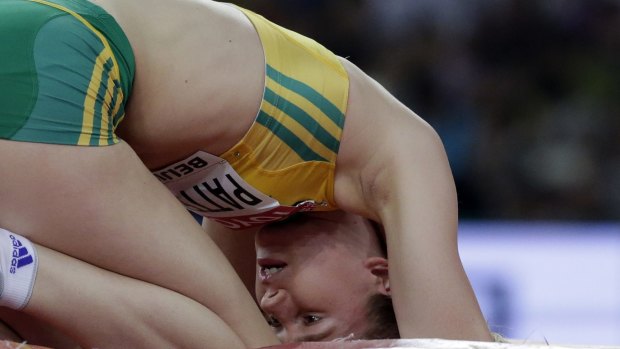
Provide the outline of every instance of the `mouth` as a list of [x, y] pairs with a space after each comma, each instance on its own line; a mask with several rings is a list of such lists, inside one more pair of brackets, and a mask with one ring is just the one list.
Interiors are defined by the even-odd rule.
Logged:
[[259, 274], [261, 281], [265, 281], [269, 279], [275, 275], [281, 272], [287, 265], [287, 263], [281, 260], [274, 259], [270, 258], [258, 258], [257, 263], [259, 267]]

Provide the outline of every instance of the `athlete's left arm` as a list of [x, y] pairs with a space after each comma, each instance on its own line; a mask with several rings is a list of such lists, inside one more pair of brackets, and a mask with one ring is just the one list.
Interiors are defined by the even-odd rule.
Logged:
[[385, 228], [390, 266], [390, 280], [394, 307], [402, 338], [421, 337], [472, 340], [491, 340], [489, 331], [460, 260], [457, 244], [457, 202], [455, 186], [442, 142], [431, 127], [374, 81], [351, 64], [344, 62], [350, 76], [350, 97], [336, 180], [336, 200], [343, 209], [357, 212], [381, 221]]

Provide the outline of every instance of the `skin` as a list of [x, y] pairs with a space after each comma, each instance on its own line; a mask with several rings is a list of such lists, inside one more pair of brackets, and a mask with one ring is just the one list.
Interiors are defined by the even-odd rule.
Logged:
[[[339, 211], [329, 213], [305, 214], [304, 218], [280, 225], [270, 225], [260, 229], [252, 240], [251, 255], [257, 254], [261, 264], [276, 259], [286, 263], [286, 268], [272, 277], [265, 277], [266, 263], [261, 269], [250, 257], [243, 260], [252, 266], [249, 283], [256, 286], [255, 294], [262, 311], [270, 315], [272, 326], [280, 341], [287, 342], [330, 340], [350, 336], [358, 337], [367, 329], [366, 302], [369, 296], [376, 293], [389, 294], [388, 263], [383, 255], [375, 231], [363, 217]], [[97, 321], [114, 324], [116, 346], [123, 346], [128, 339], [124, 335], [134, 333], [123, 329], [136, 327], [137, 321], [131, 310], [142, 307], [139, 311], [152, 313], [150, 319], [157, 319], [143, 325], [153, 330], [145, 344], [154, 345], [167, 341], [169, 346], [178, 346], [189, 338], [196, 338], [198, 343], [209, 339], [196, 336], [205, 332], [197, 328], [190, 337], [176, 331], [175, 323], [184, 323], [194, 309], [177, 300], [174, 308], [166, 309], [162, 307], [172, 303], [167, 299], [174, 295], [165, 289], [103, 270], [75, 260], [43, 247], [37, 246], [42, 270], [37, 281], [37, 289], [44, 287], [45, 298], [39, 297], [28, 306], [47, 310], [47, 320], [53, 323], [58, 311], [53, 305], [56, 298], [65, 296], [72, 288], [81, 290], [80, 294], [88, 294], [86, 298], [74, 297], [73, 307], [63, 315], [78, 321], [82, 318], [96, 317]], [[0, 316], [10, 322], [14, 331], [28, 335], [28, 343], [44, 343], [54, 348], [79, 348], [78, 344], [62, 334], [72, 330], [53, 328], [46, 323], [19, 312], [0, 308]], [[9, 333], [6, 328], [2, 338], [19, 342], [23, 339], [15, 333]], [[100, 335], [101, 328], [93, 328], [82, 341]], [[67, 276], [76, 273], [87, 275], [89, 279], [76, 280]], [[132, 301], [122, 306], [116, 300], [126, 298]], [[166, 314], [166, 322], [159, 321], [162, 313]], [[158, 301], [159, 307], [153, 308], [150, 304]], [[108, 310], [113, 306], [123, 312]]]
[[367, 329], [366, 303], [370, 296], [379, 293], [389, 295], [389, 281], [387, 277], [387, 260], [383, 258], [375, 232], [363, 217], [337, 212], [314, 215], [289, 224], [269, 226], [259, 231], [256, 237], [257, 268], [256, 295], [260, 307], [266, 314], [279, 339], [283, 342], [297, 342], [307, 340], [330, 340], [349, 336], [359, 338]]
[[[29, 315], [29, 308], [37, 309], [37, 320], [33, 323], [31, 318], [18, 316], [21, 313], [4, 311], [3, 315], [17, 320], [11, 323], [16, 331], [27, 334], [28, 343], [40, 343], [53, 348], [76, 348], [80, 345], [85, 348], [89, 348], [93, 338], [108, 337], [104, 346], [120, 348], [137, 341], [140, 336], [140, 347], [204, 347], [204, 343], [210, 343], [215, 347], [225, 347], [229, 345], [242, 348], [243, 344], [233, 331], [211, 311], [206, 311], [194, 301], [170, 290], [148, 283], [107, 271], [69, 257], [41, 246], [37, 246], [40, 270], [35, 289], [37, 296], [32, 298], [25, 311]], [[70, 306], [61, 307], [57, 306], [58, 299], [64, 299]], [[85, 321], [94, 322], [88, 326], [78, 326]], [[206, 331], [203, 327], [206, 323], [213, 327]], [[179, 324], [183, 324], [185, 331], [178, 331]], [[66, 337], [65, 333], [74, 334], [73, 339]], [[66, 322], [57, 322], [58, 318], [67, 319]], [[76, 337], [75, 327], [81, 329]], [[50, 328], [50, 324], [54, 324], [56, 328]], [[70, 277], [79, 274], [80, 278]], [[192, 333], [191, 337], [185, 334]]]
[[[136, 77], [127, 115], [117, 131], [124, 141], [111, 147], [91, 148], [0, 141], [1, 177], [0, 226], [30, 238], [33, 242], [95, 267], [170, 290], [190, 300], [197, 310], [217, 315], [204, 320], [211, 340], [256, 347], [277, 343], [245, 288], [224, 255], [164, 186], [151, 175], [150, 171], [184, 158], [198, 150], [220, 155], [240, 140], [251, 125], [259, 107], [264, 85], [264, 63], [261, 45], [252, 24], [234, 7], [210, 1], [186, 0], [96, 0], [98, 4], [116, 18], [131, 42], [136, 58]], [[350, 62], [341, 59], [350, 77], [348, 109], [335, 174], [335, 200], [341, 209], [381, 222], [385, 228], [391, 267], [391, 289], [401, 334], [405, 337], [431, 337], [492, 340], [460, 261], [456, 241], [457, 209], [454, 183], [441, 141], [431, 127]], [[114, 347], [107, 335], [91, 334], [87, 328], [106, 326], [92, 318], [77, 329], [73, 318], [58, 316], [54, 321], [59, 327], [72, 328], [74, 338], [83, 338], [85, 346]], [[46, 319], [46, 311], [36, 305], [47, 298], [39, 279], [25, 314]], [[141, 329], [125, 344], [137, 348], [143, 346]], [[152, 313], [137, 308], [134, 313], [148, 325]], [[89, 279], [88, 267], [72, 276], [76, 279]], [[235, 243], [244, 244], [241, 238], [227, 245], [234, 250]]]
[[[19, 168], [25, 168], [27, 160], [49, 161], [45, 177], [32, 173], [20, 174], [14, 173], [3, 166], [0, 172], [10, 185], [3, 185], [2, 189], [10, 200], [1, 202], [0, 222], [11, 230], [23, 232], [38, 244], [106, 270], [164, 288], [184, 296], [183, 300], [164, 297], [173, 305], [180, 300], [195, 308], [194, 313], [212, 314], [208, 318], [200, 317], [196, 319], [209, 329], [209, 340], [213, 343], [229, 342], [240, 347], [250, 346], [255, 347], [278, 342], [271, 335], [251, 297], [222, 254], [186, 211], [177, 202], [131, 154], [129, 158], [119, 153], [129, 148], [123, 144], [100, 149], [79, 149], [75, 147], [45, 147], [29, 143], [4, 142], [0, 148], [0, 157]], [[71, 335], [85, 347], [119, 347], [113, 337], [101, 327], [115, 327], [114, 323], [100, 322], [96, 316], [86, 316], [77, 322], [70, 311], [85, 298], [90, 302], [98, 303], [98, 294], [74, 292], [94, 282], [93, 287], [120, 284], [115, 278], [109, 285], [104, 278], [94, 277], [92, 269], [86, 268], [63, 274], [66, 279], [46, 279], [46, 274], [65, 270], [67, 261], [57, 260], [56, 269], [43, 269], [52, 261], [41, 260], [32, 298], [22, 312], [43, 319], [51, 319], [57, 327], [71, 330]], [[146, 326], [132, 335], [128, 333], [126, 345], [138, 348], [150, 346], [141, 339], [152, 331], [147, 324], [153, 322], [153, 302], [134, 308], [137, 322]], [[136, 286], [134, 293], [122, 294], [118, 300], [111, 295], [102, 300], [115, 307], [124, 302], [131, 303], [140, 292]], [[65, 293], [49, 293], [49, 283], [67, 283], [66, 277], [72, 279], [71, 286]], [[62, 165], [83, 170], [69, 176]], [[157, 202], [150, 212], [145, 212], [142, 205]], [[230, 308], [225, 304], [234, 300], [240, 307]], [[91, 180], [101, 186], [87, 185]], [[121, 167], [105, 165], [113, 162]], [[89, 222], [88, 228], [79, 222]], [[253, 321], [244, 325], [243, 319]], [[228, 327], [228, 331], [214, 330]], [[67, 303], [61, 302], [71, 295]], [[166, 348], [166, 340], [160, 346]], [[32, 191], [19, 189], [29, 187]]]

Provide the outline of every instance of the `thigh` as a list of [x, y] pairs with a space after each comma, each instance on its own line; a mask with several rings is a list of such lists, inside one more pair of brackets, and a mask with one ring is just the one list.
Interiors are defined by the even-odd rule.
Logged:
[[[173, 347], [192, 348], [202, 348], [207, 342], [215, 347], [244, 348], [242, 341], [222, 319], [196, 302], [180, 294], [158, 286], [111, 272], [38, 245], [39, 271], [30, 303], [22, 311], [54, 326], [54, 332], [58, 333], [57, 329], [85, 348], [169, 348]], [[63, 337], [53, 337], [49, 333], [42, 337], [40, 333], [50, 327], [37, 328], [38, 322], [21, 324], [22, 334], [28, 342], [58, 348], [71, 347], [69, 340], [59, 346]]]
[[[128, 145], [115, 136], [115, 127], [124, 115], [124, 103], [130, 89], [130, 52], [120, 53], [117, 47], [125, 41], [121, 35], [110, 44], [111, 36], [102, 34], [97, 28], [110, 28], [114, 23], [97, 23], [108, 17], [98, 8], [87, 6], [88, 2], [58, 1], [63, 6], [46, 6], [47, 2], [12, 0], [0, 2], [0, 38], [13, 44], [0, 47], [0, 58], [8, 63], [0, 69], [0, 226], [24, 235], [39, 244], [110, 271], [169, 289], [195, 300], [218, 315], [243, 338], [249, 347], [275, 343], [275, 339], [249, 294], [220, 251], [164, 186], [155, 179]], [[117, 33], [117, 28], [105, 34]], [[227, 306], [234, 301], [235, 307]]]
[[256, 347], [275, 343], [275, 338], [266, 324], [251, 297], [223, 255], [192, 217], [163, 185], [148, 171], [128, 145], [124, 143], [106, 147], [81, 147], [18, 142], [0, 140], [0, 157], [4, 165], [0, 168], [0, 194], [0, 226], [25, 236], [39, 244], [111, 271], [173, 290], [195, 300], [213, 311], [241, 336], [246, 345]]

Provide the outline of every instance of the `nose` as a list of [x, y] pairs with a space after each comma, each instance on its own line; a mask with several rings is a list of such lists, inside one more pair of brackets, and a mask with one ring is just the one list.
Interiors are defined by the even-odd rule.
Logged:
[[294, 311], [290, 297], [287, 291], [283, 289], [267, 289], [261, 299], [259, 304], [261, 309], [267, 313], [272, 314], [282, 322], [287, 318], [294, 314]]

